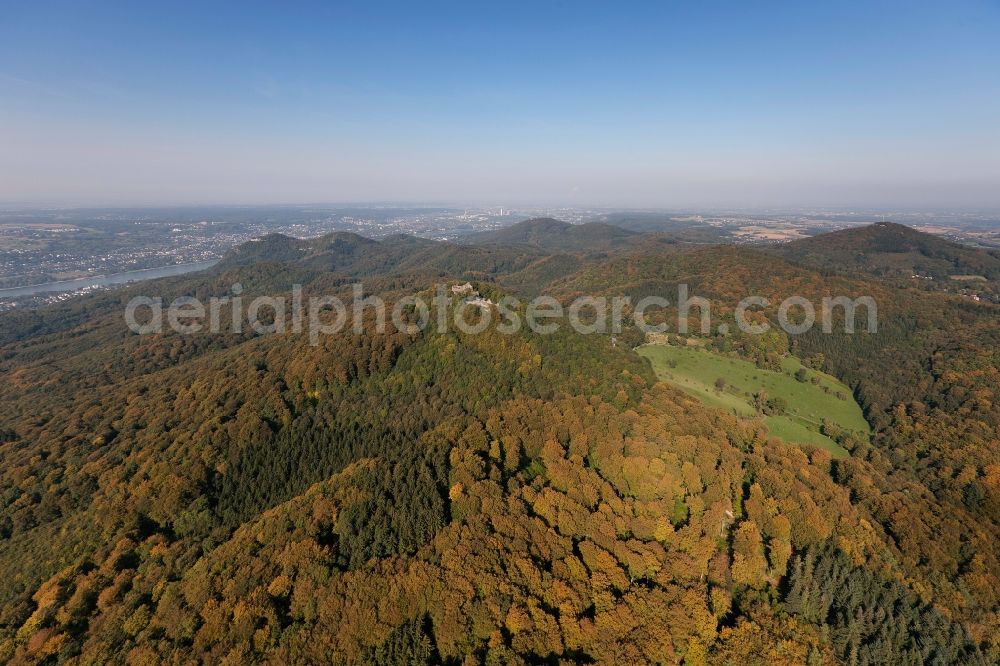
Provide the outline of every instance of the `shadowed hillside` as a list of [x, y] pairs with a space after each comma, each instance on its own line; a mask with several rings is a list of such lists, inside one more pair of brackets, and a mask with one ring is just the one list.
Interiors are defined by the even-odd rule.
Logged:
[[278, 234], [272, 234], [235, 248], [219, 263], [219, 269], [265, 262], [289, 263], [304, 269], [334, 272], [355, 278], [410, 273], [474, 278], [508, 273], [522, 269], [546, 255], [542, 251], [525, 247], [509, 248], [498, 244], [470, 247], [398, 234], [377, 241], [349, 232], [336, 232], [318, 238], [301, 240]]
[[572, 224], [550, 218], [537, 218], [518, 223], [498, 230], [470, 235], [462, 241], [469, 244], [486, 245], [502, 244], [507, 245], [525, 245], [556, 252], [598, 252], [633, 245], [642, 234], [612, 225], [601, 223]]

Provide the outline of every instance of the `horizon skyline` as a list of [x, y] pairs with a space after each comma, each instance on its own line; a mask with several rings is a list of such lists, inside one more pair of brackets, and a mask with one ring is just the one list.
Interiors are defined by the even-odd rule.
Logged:
[[67, 2], [12, 8], [0, 35], [0, 202], [61, 207], [308, 205], [318, 202], [420, 203], [503, 202], [506, 206], [653, 209], [879, 209], [1000, 211], [1000, 85], [1000, 49], [994, 45], [1000, 7], [982, 0], [953, 3], [887, 1], [817, 6], [778, 1], [751, 8], [730, 2], [717, 7], [639, 3], [628, 14], [594, 2], [471, 8], [458, 4], [307, 7], [292, 16], [277, 9], [237, 5], [208, 17], [194, 5], [139, 7], [113, 2], [90, 8]]
[[530, 202], [510, 204], [498, 202], [452, 201], [415, 201], [397, 200], [246, 202], [239, 201], [150, 203], [143, 202], [102, 204], [98, 203], [8, 201], [0, 200], [0, 212], [81, 211], [171, 210], [208, 209], [288, 209], [316, 207], [337, 210], [354, 208], [376, 210], [394, 209], [405, 210], [446, 210], [452, 212], [464, 209], [479, 212], [491, 209], [504, 209], [506, 216], [511, 213], [522, 215], [540, 212], [548, 213], [561, 209], [567, 211], [591, 211], [595, 212], [679, 215], [747, 215], [770, 214], [779, 215], [831, 213], [841, 215], [880, 216], [884, 219], [874, 221], [895, 222], [888, 215], [954, 214], [959, 215], [1000, 215], [1000, 206], [933, 206], [821, 204], [744, 206], [736, 205], [643, 206]]
[[895, 213], [902, 216], [925, 215], [1000, 215], [1000, 206], [936, 205], [856, 205], [844, 204], [729, 206], [714, 204], [678, 206], [637, 206], [600, 204], [544, 203], [530, 202], [510, 204], [496, 202], [375, 200], [361, 201], [302, 201], [254, 202], [224, 201], [147, 203], [143, 202], [95, 203], [78, 202], [12, 201], [0, 200], [0, 212], [93, 211], [140, 211], [210, 209], [306, 209], [312, 207], [334, 211], [355, 208], [365, 210], [459, 211], [464, 209], [471, 213], [503, 208], [505, 215], [526, 216], [530, 219], [549, 216], [560, 210], [570, 212], [619, 213], [714, 216], [727, 215], [850, 215], [873, 218], [872, 222], [894, 222], [905, 224], [889, 217]]

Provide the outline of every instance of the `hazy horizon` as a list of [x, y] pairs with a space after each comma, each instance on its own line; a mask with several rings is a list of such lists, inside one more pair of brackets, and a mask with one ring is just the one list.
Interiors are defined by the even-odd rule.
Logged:
[[108, 204], [69, 201], [65, 202], [29, 202], [0, 200], [0, 211], [8, 212], [85, 211], [179, 211], [203, 209], [328, 209], [332, 211], [354, 209], [417, 210], [482, 211], [503, 209], [522, 217], [545, 217], [560, 210], [609, 214], [714, 215], [770, 215], [821, 214], [851, 215], [874, 218], [880, 216], [886, 221], [897, 221], [891, 215], [1000, 215], [1000, 206], [930, 205], [919, 206], [893, 205], [825, 205], [723, 206], [719, 205], [659, 206], [626, 206], [528, 202], [521, 204], [510, 204], [506, 202], [376, 201], [332, 201], [242, 202], [120, 202]]
[[595, 2], [497, 7], [374, 5], [353, 8], [316, 6], [294, 13], [237, 5], [211, 16], [194, 7], [79, 6], [73, 3], [7, 8], [0, 34], [0, 200], [12, 205], [91, 207], [215, 205], [307, 205], [311, 202], [495, 202], [502, 205], [680, 209], [907, 208], [1000, 210], [1000, 47], [1000, 8], [983, 0], [951, 3], [841, 3], [830, 7], [778, 2], [759, 7], [636, 6], [629, 14]]

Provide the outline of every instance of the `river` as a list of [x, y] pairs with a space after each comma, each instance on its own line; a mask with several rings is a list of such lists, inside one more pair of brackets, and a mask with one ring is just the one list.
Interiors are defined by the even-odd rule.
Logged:
[[155, 268], [130, 271], [115, 274], [94, 276], [70, 280], [46, 283], [12, 288], [0, 289], [0, 298], [10, 298], [21, 297], [39, 293], [54, 292], [67, 292], [95, 286], [107, 286], [152, 279], [179, 275], [209, 268], [217, 264], [218, 260], [207, 261], [179, 264]]

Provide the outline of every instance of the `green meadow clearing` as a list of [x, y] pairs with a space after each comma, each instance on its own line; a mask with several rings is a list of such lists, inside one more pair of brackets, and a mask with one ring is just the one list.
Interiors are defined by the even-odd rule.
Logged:
[[[649, 359], [658, 377], [698, 398], [705, 403], [741, 416], [751, 417], [757, 414], [753, 404], [753, 395], [763, 389], [770, 398], [783, 398], [788, 404], [784, 415], [763, 417], [763, 421], [771, 435], [789, 442], [816, 446], [829, 450], [834, 457], [845, 457], [849, 453], [820, 431], [821, 422], [825, 419], [845, 429], [869, 435], [870, 428], [849, 388], [830, 375], [806, 368], [807, 381], [801, 383], [793, 376], [803, 366], [797, 358], [789, 356], [782, 361], [782, 372], [764, 370], [747, 361], [715, 353], [703, 348], [656, 345], [643, 345], [636, 351]], [[721, 391], [715, 387], [719, 378], [725, 380], [725, 388]], [[811, 381], [814, 377], [819, 381], [815, 384]]]

